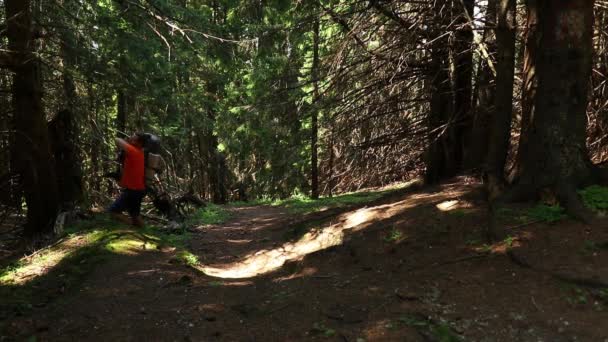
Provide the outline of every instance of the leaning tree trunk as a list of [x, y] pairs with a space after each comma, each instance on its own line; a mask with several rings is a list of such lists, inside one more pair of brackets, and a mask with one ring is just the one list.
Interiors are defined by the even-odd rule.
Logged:
[[36, 56], [33, 50], [35, 43], [33, 35], [32, 24], [29, 0], [5, 0], [7, 24], [7, 34], [9, 41], [9, 49], [14, 53], [14, 59], [18, 63], [14, 66], [13, 87], [13, 99], [15, 138], [15, 143], [12, 147], [12, 152], [21, 181], [27, 206], [27, 220], [25, 231], [27, 235], [32, 236], [42, 233], [52, 232], [54, 222], [58, 208], [58, 192], [56, 176], [49, 148], [49, 144], [46, 119], [42, 107], [42, 89], [40, 75]]
[[535, 195], [541, 190], [547, 188], [553, 190], [560, 201], [571, 213], [581, 215], [584, 210], [576, 193], [575, 188], [595, 180], [597, 175], [589, 158], [586, 142], [588, 91], [592, 62], [593, 0], [538, 0], [538, 27], [541, 37], [538, 51], [537, 68], [538, 85], [535, 102], [536, 108], [529, 135], [529, 140], [524, 156], [520, 156], [522, 171], [521, 178], [514, 190], [509, 194], [516, 199], [521, 199]]
[[495, 111], [490, 128], [490, 139], [486, 163], [487, 171], [487, 185], [491, 199], [501, 191], [504, 182], [504, 170], [509, 147], [512, 112], [515, 46], [515, 24], [516, 0], [499, 0], [498, 5], [497, 26], [496, 30], [497, 46], [497, 67]]

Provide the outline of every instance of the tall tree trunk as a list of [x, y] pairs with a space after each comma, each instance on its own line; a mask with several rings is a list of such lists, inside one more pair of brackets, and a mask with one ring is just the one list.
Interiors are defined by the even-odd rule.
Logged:
[[[61, 55], [64, 72], [63, 73], [63, 83], [65, 99], [64, 109], [59, 112], [49, 126], [51, 142], [56, 165], [56, 174], [57, 172], [60, 200], [60, 208], [68, 210], [73, 209], [75, 203], [82, 198], [82, 177], [76, 144], [76, 122], [75, 118], [76, 108], [76, 88], [71, 73], [75, 65], [73, 54], [73, 48], [75, 41], [71, 31], [64, 29], [61, 34]], [[65, 8], [70, 8], [70, 1], [66, 0], [63, 4]]]
[[498, 49], [497, 53], [496, 106], [490, 129], [491, 135], [488, 151], [487, 164], [487, 184], [491, 197], [496, 196], [504, 183], [504, 170], [509, 147], [512, 110], [514, 72], [515, 40], [515, 24], [516, 0], [498, 0], [498, 18], [496, 33]]
[[[0, 113], [0, 144], [0, 177], [2, 177], [2, 181], [0, 181], [0, 203], [16, 207], [19, 202], [17, 199], [21, 196], [20, 192], [13, 182], [14, 178], [13, 170], [14, 166], [11, 159], [10, 147], [14, 137], [14, 131], [11, 124], [13, 122], [11, 112], [5, 108], [11, 108], [10, 99], [2, 95], [0, 98], [0, 108], [4, 108]], [[11, 81], [7, 74], [0, 74], [0, 88], [4, 89], [9, 88]]]
[[126, 122], [128, 107], [128, 100], [124, 90], [117, 90], [117, 113], [115, 126], [119, 134], [126, 134]]
[[57, 182], [60, 190], [59, 195], [59, 205], [62, 210], [72, 210], [77, 202], [81, 199], [82, 193], [82, 178], [77, 150], [75, 146], [75, 124], [73, 114], [70, 110], [64, 109], [56, 114], [55, 118], [49, 123], [49, 136], [51, 143], [52, 150], [55, 161], [55, 168], [57, 175]]
[[474, 4], [474, 0], [456, 0], [453, 5], [454, 11], [454, 17], [458, 18], [457, 23], [458, 29], [455, 34], [455, 44], [453, 52], [454, 68], [454, 118], [453, 143], [459, 145], [453, 149], [452, 157], [458, 173], [464, 166], [465, 155], [469, 152], [473, 119], [471, 110], [472, 90], [473, 50], [472, 52], [473, 32], [469, 19], [473, 17]]
[[536, 72], [537, 49], [539, 36], [537, 30], [537, 0], [526, 0], [526, 7], [527, 11], [525, 31], [525, 42], [523, 62], [523, 77], [521, 99], [521, 106], [522, 110], [521, 119], [521, 130], [519, 139], [517, 157], [513, 171], [509, 178], [516, 183], [522, 171], [521, 169], [522, 165], [520, 161], [522, 160], [528, 144], [530, 129], [535, 109], [534, 103], [536, 96], [537, 83]]
[[334, 174], [334, 170], [335, 148], [336, 150], [335, 143], [335, 132], [333, 128], [333, 124], [332, 122], [330, 132], [330, 136], [328, 150], [329, 154], [328, 169], [327, 179], [328, 183], [328, 195], [330, 198], [333, 197], [333, 191], [335, 183]]
[[90, 120], [90, 130], [93, 132], [90, 135], [90, 144], [91, 148], [90, 155], [92, 182], [89, 186], [98, 193], [101, 191], [101, 181], [100, 156], [101, 152], [99, 140], [102, 137], [99, 137], [100, 131], [98, 128], [98, 116], [94, 90], [93, 89], [93, 80], [88, 80], [88, 85], [87, 94], [89, 101], [89, 112], [91, 113]]
[[430, 112], [428, 117], [429, 143], [425, 159], [426, 167], [425, 182], [429, 184], [436, 183], [442, 179], [455, 175], [458, 170], [454, 157], [454, 150], [462, 146], [452, 140], [454, 126], [450, 120], [454, 111], [451, 82], [449, 72], [449, 50], [446, 46], [446, 39], [438, 38], [449, 23], [450, 19], [445, 10], [447, 0], [438, 0], [434, 2], [435, 24], [432, 36], [428, 38], [433, 41], [430, 51], [430, 65], [427, 83], [430, 96]]
[[29, 0], [5, 0], [5, 4], [7, 23], [7, 34], [9, 41], [9, 47], [19, 64], [14, 67], [13, 88], [14, 127], [16, 131], [16, 138], [12, 151], [17, 169], [20, 175], [27, 206], [27, 220], [25, 231], [27, 235], [34, 236], [40, 233], [52, 232], [54, 222], [58, 209], [58, 194], [57, 181], [52, 158], [50, 153], [46, 119], [42, 106], [42, 88], [36, 55], [33, 50], [35, 46]]
[[593, 1], [563, 0], [564, 1], [538, 0], [538, 26], [540, 38], [537, 61], [538, 86], [535, 101], [536, 109], [529, 135], [529, 140], [522, 161], [522, 174], [518, 185], [509, 195], [515, 199], [533, 196], [541, 189], [548, 188], [553, 190], [562, 204], [573, 214], [583, 215], [584, 209], [575, 191], [576, 187], [582, 186], [597, 179], [597, 174], [589, 158], [586, 143], [586, 131], [587, 125], [586, 110], [588, 102], [589, 81], [592, 65]]
[[313, 101], [311, 123], [311, 197], [316, 200], [319, 196], [319, 185], [318, 162], [318, 105], [319, 95], [318, 78], [319, 70], [318, 72], [319, 64], [319, 21], [315, 19], [313, 26], [313, 60], [311, 73], [313, 85]]
[[[485, 161], [487, 154], [490, 135], [490, 122], [495, 110], [496, 83], [495, 76], [495, 71], [490, 64], [491, 61], [481, 56], [477, 73], [476, 92], [476, 103], [472, 132], [471, 142], [465, 166], [466, 169], [479, 169]], [[488, 50], [489, 58], [494, 58], [496, 51], [496, 35], [495, 37], [497, 6], [497, 0], [488, 0], [485, 19], [484, 42]]]

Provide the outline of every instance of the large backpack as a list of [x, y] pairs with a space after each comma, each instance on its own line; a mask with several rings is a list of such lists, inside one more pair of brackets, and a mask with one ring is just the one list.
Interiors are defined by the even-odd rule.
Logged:
[[140, 136], [143, 140], [144, 161], [145, 171], [145, 183], [147, 188], [151, 187], [156, 179], [156, 175], [161, 172], [162, 164], [162, 159], [160, 154], [161, 150], [161, 142], [159, 137], [153, 134], [149, 133], [144, 133]]

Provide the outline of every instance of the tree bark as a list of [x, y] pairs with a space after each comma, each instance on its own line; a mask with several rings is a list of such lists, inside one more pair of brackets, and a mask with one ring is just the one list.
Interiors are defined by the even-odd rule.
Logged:
[[54, 222], [58, 209], [58, 194], [57, 181], [53, 162], [49, 148], [49, 143], [46, 120], [42, 106], [42, 88], [36, 55], [33, 50], [35, 45], [32, 33], [32, 23], [29, 0], [5, 0], [5, 4], [7, 23], [7, 34], [9, 41], [9, 48], [20, 63], [14, 67], [13, 90], [14, 127], [16, 131], [15, 143], [12, 151], [23, 188], [27, 206], [27, 222], [25, 228], [26, 234], [31, 237], [39, 234], [52, 232]]
[[587, 125], [586, 110], [588, 102], [589, 81], [592, 65], [593, 1], [562, 0], [564, 1], [538, 0], [538, 25], [540, 40], [537, 59], [538, 85], [535, 101], [536, 108], [529, 134], [529, 142], [522, 160], [522, 174], [517, 186], [508, 196], [514, 199], [521, 199], [535, 195], [541, 190], [547, 188], [552, 190], [568, 211], [580, 215], [583, 208], [574, 189], [597, 180], [598, 174], [591, 163], [586, 144], [586, 131]]
[[117, 113], [115, 126], [119, 134], [125, 134], [126, 130], [126, 124], [128, 101], [126, 94], [123, 90], [117, 90]]
[[318, 110], [319, 90], [318, 84], [319, 52], [319, 21], [315, 20], [313, 24], [313, 60], [311, 74], [313, 85], [313, 103], [311, 117], [311, 197], [316, 200], [319, 196], [319, 185], [318, 162]]
[[[480, 58], [479, 66], [477, 74], [476, 91], [476, 105], [472, 130], [472, 138], [465, 166], [466, 169], [480, 169], [485, 161], [487, 156], [488, 146], [490, 138], [490, 123], [495, 110], [496, 82], [494, 72], [486, 58]], [[484, 41], [491, 59], [495, 57], [496, 51], [496, 37], [495, 35], [497, 0], [488, 0], [485, 20]]]
[[463, 146], [453, 140], [454, 123], [452, 122], [454, 110], [454, 105], [449, 69], [449, 50], [446, 46], [446, 40], [438, 37], [449, 23], [450, 19], [445, 10], [447, 0], [439, 0], [434, 3], [435, 20], [433, 20], [432, 35], [428, 38], [433, 41], [430, 51], [430, 64], [427, 82], [430, 95], [430, 111], [427, 124], [429, 132], [428, 136], [429, 144], [425, 158], [426, 167], [425, 180], [427, 184], [435, 183], [445, 178], [454, 176], [458, 170], [456, 163], [454, 150]]
[[492, 119], [490, 131], [491, 138], [489, 145], [487, 159], [487, 184], [491, 198], [497, 196], [505, 182], [504, 169], [509, 148], [510, 134], [513, 106], [514, 59], [515, 53], [515, 32], [516, 0], [499, 0], [498, 9], [496, 34], [497, 40], [497, 57], [496, 102], [495, 113]]
[[93, 132], [90, 136], [90, 144], [91, 148], [90, 153], [91, 172], [92, 176], [90, 187], [98, 193], [101, 191], [101, 182], [100, 151], [99, 141], [100, 137], [96, 136], [100, 133], [97, 126], [98, 120], [98, 115], [93, 86], [93, 80], [88, 80], [87, 96], [89, 100], [89, 112], [91, 113], [90, 118], [90, 128]]
[[521, 128], [518, 146], [517, 158], [512, 173], [509, 177], [512, 183], [517, 181], [522, 171], [521, 169], [522, 165], [520, 161], [524, 158], [528, 144], [530, 129], [535, 109], [534, 101], [536, 96], [537, 85], [536, 70], [536, 65], [537, 51], [539, 36], [537, 30], [537, 0], [527, 0], [526, 3], [527, 12], [525, 32], [525, 39], [522, 84], [521, 105], [522, 109], [521, 120]]
[[[0, 108], [4, 108], [0, 113], [0, 138], [0, 176], [3, 180], [0, 184], [0, 203], [13, 207], [18, 207], [20, 203], [21, 192], [14, 182], [15, 176], [13, 163], [11, 159], [11, 146], [15, 138], [12, 123], [12, 113], [6, 109], [11, 107], [9, 98], [2, 96], [0, 99]], [[10, 87], [11, 81], [9, 75], [3, 74], [0, 77], [0, 88], [6, 89]]]
[[54, 119], [49, 123], [49, 137], [55, 162], [59, 192], [59, 205], [62, 210], [72, 210], [76, 204], [82, 197], [82, 175], [80, 167], [80, 162], [75, 144], [75, 125], [72, 111], [65, 109], [58, 113]]
[[[63, 67], [63, 85], [65, 98], [64, 109], [58, 113], [49, 126], [50, 132], [51, 144], [56, 165], [56, 171], [58, 179], [60, 202], [60, 207], [65, 210], [72, 210], [77, 202], [82, 199], [82, 175], [78, 153], [76, 146], [76, 101], [77, 97], [76, 88], [71, 73], [75, 65], [73, 53], [74, 37], [71, 31], [63, 29], [61, 35], [61, 47], [60, 51]], [[69, 8], [70, 2], [67, 0], [63, 2], [64, 7]]]
[[464, 168], [464, 162], [470, 149], [471, 136], [473, 119], [471, 108], [472, 92], [473, 50], [472, 52], [473, 33], [469, 18], [473, 18], [474, 4], [474, 0], [455, 0], [453, 7], [455, 12], [453, 17], [458, 18], [457, 23], [458, 29], [455, 34], [455, 44], [453, 52], [454, 68], [454, 117], [453, 121], [455, 125], [453, 132], [453, 143], [460, 145], [453, 149], [451, 156], [457, 170], [460, 171]]

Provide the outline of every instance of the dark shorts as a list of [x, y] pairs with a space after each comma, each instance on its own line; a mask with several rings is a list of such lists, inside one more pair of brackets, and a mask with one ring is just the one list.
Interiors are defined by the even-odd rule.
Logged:
[[141, 205], [142, 200], [146, 193], [145, 190], [137, 190], [123, 189], [120, 195], [108, 209], [109, 212], [114, 213], [121, 213], [127, 211], [132, 218], [138, 217], [140, 215]]

